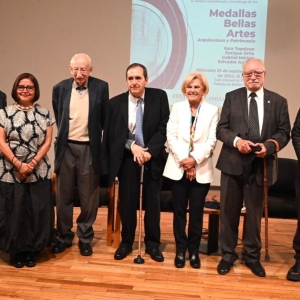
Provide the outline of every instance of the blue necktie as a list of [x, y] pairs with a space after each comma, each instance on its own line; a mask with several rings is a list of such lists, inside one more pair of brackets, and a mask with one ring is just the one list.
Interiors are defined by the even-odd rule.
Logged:
[[141, 97], [137, 102], [136, 122], [135, 139], [135, 143], [140, 146], [143, 147], [144, 147], [143, 130], [143, 115], [142, 104], [143, 100]]

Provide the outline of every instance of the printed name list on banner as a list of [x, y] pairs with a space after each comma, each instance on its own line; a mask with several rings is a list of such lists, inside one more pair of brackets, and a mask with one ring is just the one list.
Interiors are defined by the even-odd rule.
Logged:
[[139, 62], [145, 64], [149, 72], [149, 86], [165, 89], [168, 94], [170, 105], [185, 98], [181, 92], [181, 86], [183, 79], [187, 73], [194, 71], [204, 72], [208, 79], [210, 86], [210, 92], [205, 98], [211, 103], [221, 107], [226, 93], [243, 85], [242, 75], [242, 63], [249, 58], [255, 57], [264, 59], [265, 50], [267, 10], [268, 0], [168, 0], [164, 1], [158, 0], [133, 0], [131, 43], [131, 62]]

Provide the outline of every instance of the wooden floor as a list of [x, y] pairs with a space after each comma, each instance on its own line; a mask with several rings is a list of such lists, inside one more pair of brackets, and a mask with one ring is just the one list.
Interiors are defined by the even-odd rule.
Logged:
[[[77, 244], [79, 240], [75, 239], [73, 247], [58, 255], [51, 254], [49, 248], [39, 255], [39, 261], [36, 267], [17, 269], [8, 264], [9, 256], [4, 253], [0, 253], [0, 299], [53, 299], [57, 300], [66, 299], [139, 299], [151, 300], [204, 299], [300, 299], [300, 282], [296, 283], [286, 280], [286, 274], [293, 261], [292, 240], [296, 224], [296, 220], [269, 219], [269, 245], [271, 261], [267, 263], [262, 260], [267, 273], [267, 278], [259, 278], [253, 275], [248, 268], [240, 262], [236, 262], [234, 267], [228, 275], [224, 276], [218, 275], [216, 269], [220, 257], [201, 254], [201, 270], [196, 270], [191, 268], [188, 261], [184, 269], [176, 269], [173, 264], [174, 256], [174, 243], [172, 231], [172, 213], [162, 213], [161, 224], [162, 233], [161, 248], [166, 260], [162, 263], [153, 262], [144, 252], [144, 246], [142, 246], [142, 253], [145, 263], [141, 265], [134, 264], [133, 260], [137, 255], [137, 243], [135, 243], [133, 253], [122, 261], [114, 261], [113, 256], [115, 249], [106, 245], [106, 208], [100, 208], [97, 220], [94, 227], [95, 231], [95, 237], [93, 243], [94, 254], [88, 258], [80, 256]], [[207, 227], [207, 216], [205, 216], [204, 227]], [[79, 213], [76, 207], [74, 221]], [[242, 248], [238, 246], [238, 253]]]

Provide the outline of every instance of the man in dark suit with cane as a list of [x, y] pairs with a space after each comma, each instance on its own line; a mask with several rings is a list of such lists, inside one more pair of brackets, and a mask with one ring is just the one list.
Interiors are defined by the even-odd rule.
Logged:
[[102, 158], [109, 174], [109, 185], [113, 182], [117, 176], [119, 180], [120, 212], [122, 226], [121, 243], [114, 255], [115, 260], [122, 260], [131, 252], [135, 236], [135, 231], [137, 222], [136, 213], [139, 196], [141, 175], [141, 166], [144, 165], [143, 186], [143, 199], [145, 211], [145, 238], [146, 252], [154, 260], [160, 262], [164, 260], [163, 253], [159, 250], [160, 242], [160, 210], [159, 195], [160, 181], [165, 163], [162, 153], [166, 139], [166, 126], [169, 116], [169, 108], [167, 95], [163, 90], [145, 87], [148, 82], [147, 70], [142, 64], [134, 63], [129, 66], [126, 71], [126, 80], [128, 91], [113, 98], [109, 101], [109, 108], [104, 129], [103, 154]]
[[247, 212], [246, 231], [244, 241], [244, 248], [243, 257], [245, 264], [256, 276], [265, 277], [266, 273], [260, 262], [261, 242], [260, 234], [261, 228], [261, 220], [264, 204], [264, 190], [263, 181], [264, 159], [266, 163], [267, 179], [268, 185], [272, 185], [277, 179], [277, 152], [286, 146], [290, 139], [290, 125], [287, 100], [281, 96], [264, 88], [263, 86], [266, 73], [263, 60], [253, 58], [246, 61], [243, 65], [243, 78], [245, 86], [226, 94], [221, 116], [217, 128], [217, 137], [223, 144], [222, 149], [216, 167], [221, 170], [221, 186], [220, 239], [222, 251], [222, 259], [218, 265], [217, 270], [220, 275], [226, 275], [238, 258], [235, 248], [237, 244], [240, 213], [244, 200]]

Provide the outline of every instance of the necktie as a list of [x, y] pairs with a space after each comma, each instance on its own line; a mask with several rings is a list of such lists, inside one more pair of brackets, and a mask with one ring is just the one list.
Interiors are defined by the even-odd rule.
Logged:
[[88, 88], [85, 86], [79, 86], [77, 87], [76, 88], [77, 91], [82, 91]]
[[135, 139], [136, 144], [142, 147], [144, 147], [143, 130], [143, 116], [142, 103], [143, 99], [141, 97], [137, 102], [136, 122]]
[[249, 118], [248, 122], [249, 130], [249, 140], [253, 142], [254, 143], [260, 142], [260, 134], [259, 125], [258, 112], [257, 103], [255, 99], [256, 95], [255, 93], [251, 93], [250, 95], [251, 99], [250, 98], [249, 113]]
[[77, 90], [78, 92], [81, 96], [86, 89], [86, 86], [82, 85], [83, 86], [79, 86], [76, 88], [76, 92]]

